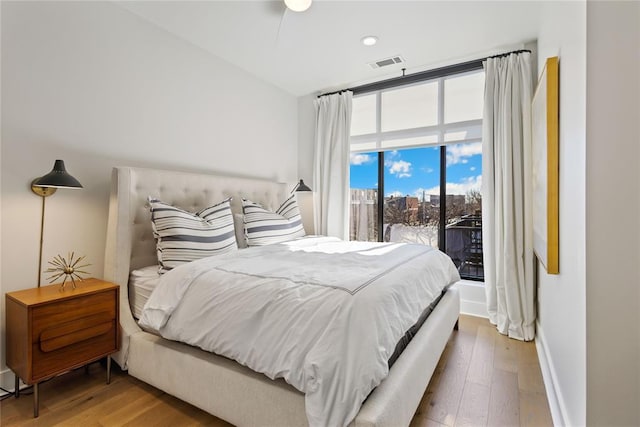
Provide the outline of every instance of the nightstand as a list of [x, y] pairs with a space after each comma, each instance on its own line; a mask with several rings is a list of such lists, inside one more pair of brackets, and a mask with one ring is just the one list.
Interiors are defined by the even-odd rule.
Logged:
[[68, 284], [63, 291], [58, 284], [6, 293], [6, 364], [15, 374], [17, 398], [19, 378], [26, 384], [33, 384], [34, 406], [34, 417], [38, 416], [39, 406], [38, 383], [63, 373], [101, 359], [107, 356], [107, 385], [110, 381], [110, 355], [118, 350], [120, 341], [119, 312], [119, 286], [99, 279], [86, 279], [78, 282], [75, 290]]

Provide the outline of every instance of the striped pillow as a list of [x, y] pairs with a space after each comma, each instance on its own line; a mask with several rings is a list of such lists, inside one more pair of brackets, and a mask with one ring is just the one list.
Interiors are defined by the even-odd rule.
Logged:
[[220, 203], [202, 210], [194, 214], [162, 202], [150, 196], [148, 199], [151, 211], [152, 228], [157, 242], [157, 255], [160, 267], [160, 273], [164, 273], [180, 265], [197, 259], [229, 252], [237, 249], [232, 212], [229, 198]]
[[258, 204], [245, 199], [242, 200], [244, 219], [245, 234], [248, 246], [260, 246], [288, 241], [305, 235], [300, 212], [297, 203], [296, 195], [292, 194], [275, 212], [271, 212], [263, 208]]

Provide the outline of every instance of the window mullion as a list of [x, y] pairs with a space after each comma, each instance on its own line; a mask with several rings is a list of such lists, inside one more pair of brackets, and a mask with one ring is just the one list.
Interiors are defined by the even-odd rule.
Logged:
[[439, 237], [438, 242], [439, 249], [443, 252], [446, 252], [446, 187], [446, 146], [441, 144], [440, 149], [440, 199], [439, 222], [438, 233]]
[[440, 126], [441, 127], [444, 123], [444, 79], [439, 77], [438, 82], [438, 115], [437, 113], [438, 119], [438, 126]]
[[382, 143], [381, 130], [381, 122], [382, 108], [381, 104], [382, 94], [380, 90], [376, 94], [376, 137], [377, 135], [376, 142], [376, 146], [378, 150], [381, 150]]
[[440, 250], [446, 253], [446, 207], [447, 203], [446, 196], [446, 147], [444, 141], [444, 136], [445, 132], [443, 124], [444, 124], [444, 104], [445, 100], [444, 87], [444, 78], [438, 78], [438, 119], [440, 150], [440, 200], [439, 219], [438, 236], [439, 234], [438, 245]]
[[379, 151], [378, 154], [378, 202], [377, 206], [378, 220], [378, 241], [384, 241], [384, 179], [384, 151]]
[[376, 95], [376, 131], [377, 139], [376, 144], [378, 151], [378, 198], [377, 202], [378, 224], [377, 223], [378, 231], [378, 241], [380, 242], [384, 241], [383, 230], [384, 232], [384, 153], [381, 147], [382, 146], [381, 129], [381, 122], [382, 108], [381, 104], [382, 96], [382, 91], [378, 91]]
[[444, 124], [439, 124], [428, 126], [396, 130], [382, 132], [380, 129], [374, 133], [355, 135], [351, 136], [351, 140], [355, 142], [367, 141], [376, 139], [376, 137], [380, 137], [380, 139], [399, 139], [405, 137], [419, 136], [435, 134], [439, 131], [445, 132], [474, 127], [482, 126], [482, 120], [480, 119]]

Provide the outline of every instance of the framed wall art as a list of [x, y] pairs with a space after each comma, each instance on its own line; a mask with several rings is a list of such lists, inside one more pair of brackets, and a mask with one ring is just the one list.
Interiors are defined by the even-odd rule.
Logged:
[[548, 274], [559, 274], [559, 76], [558, 57], [549, 57], [546, 61], [532, 100], [532, 161], [533, 183], [533, 240], [534, 252], [543, 265]]

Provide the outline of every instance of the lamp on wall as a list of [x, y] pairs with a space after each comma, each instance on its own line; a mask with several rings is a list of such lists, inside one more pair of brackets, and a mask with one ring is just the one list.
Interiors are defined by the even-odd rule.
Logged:
[[34, 179], [31, 184], [31, 190], [37, 195], [42, 197], [41, 224], [38, 269], [38, 288], [41, 284], [42, 264], [43, 236], [45, 208], [45, 198], [55, 193], [58, 188], [63, 188], [78, 189], [83, 188], [79, 181], [67, 172], [63, 160], [55, 160], [53, 169], [47, 174], [39, 178]]
[[301, 178], [299, 182], [294, 189], [295, 192], [302, 219], [303, 224], [306, 234], [315, 234], [314, 217], [314, 206], [313, 193], [310, 187], [305, 184]]
[[300, 179], [298, 184], [295, 186], [293, 191], [300, 192], [310, 192], [312, 191], [311, 188], [306, 185], [302, 179]]

